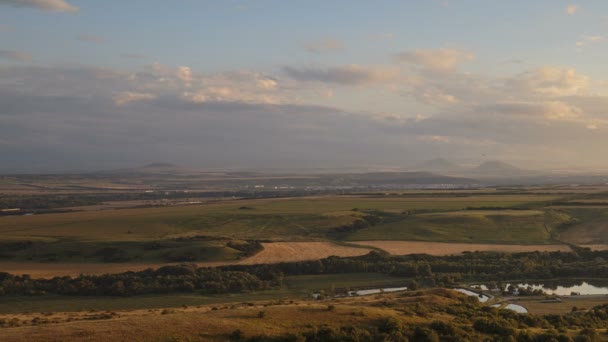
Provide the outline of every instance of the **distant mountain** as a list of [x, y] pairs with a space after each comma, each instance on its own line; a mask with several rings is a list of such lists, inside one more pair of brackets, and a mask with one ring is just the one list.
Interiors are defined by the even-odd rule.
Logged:
[[428, 172], [371, 172], [367, 173], [321, 175], [314, 181], [318, 184], [338, 186], [386, 186], [425, 185], [448, 184], [471, 185], [479, 182], [473, 179], [460, 177], [454, 177], [436, 174]]
[[174, 164], [166, 163], [152, 163], [150, 164], [144, 165], [143, 168], [177, 168], [178, 166]]
[[442, 158], [436, 158], [431, 160], [426, 161], [416, 166], [416, 170], [432, 172], [441, 173], [445, 173], [461, 171], [464, 169], [461, 166], [457, 165], [446, 159]]
[[188, 169], [188, 168], [173, 164], [169, 163], [158, 162], [144, 165], [144, 166], [129, 168], [110, 170], [101, 173], [122, 174], [175, 174], [192, 173], [197, 171]]
[[535, 175], [539, 173], [538, 171], [527, 170], [519, 168], [510, 164], [501, 161], [496, 160], [485, 162], [472, 169], [467, 172], [468, 174], [477, 176], [482, 177], [517, 177]]
[[492, 173], [499, 172], [518, 172], [523, 170], [510, 164], [500, 161], [489, 161], [481, 164], [474, 168], [473, 170], [479, 172], [488, 172]]

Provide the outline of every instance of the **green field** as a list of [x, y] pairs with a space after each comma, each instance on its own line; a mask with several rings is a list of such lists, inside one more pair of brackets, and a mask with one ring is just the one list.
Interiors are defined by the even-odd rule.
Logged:
[[[0, 216], [0, 261], [19, 262], [108, 263], [135, 262], [139, 263], [237, 261], [251, 254], [228, 245], [237, 241], [253, 240], [262, 241], [327, 241], [400, 240], [479, 243], [535, 244], [556, 243], [562, 238], [568, 242], [604, 242], [603, 224], [608, 216], [608, 208], [576, 208], [552, 209], [551, 203], [572, 199], [572, 194], [564, 195], [532, 194], [526, 191], [494, 194], [490, 189], [480, 192], [460, 192], [452, 190], [447, 192], [412, 193], [309, 197], [280, 199], [234, 200], [198, 205], [91, 211], [25, 216]], [[575, 198], [582, 201], [597, 199], [597, 194], [581, 194]]]
[[534, 211], [509, 212], [504, 214], [499, 211], [492, 211], [460, 212], [413, 215], [397, 222], [380, 225], [360, 230], [347, 236], [348, 240], [403, 240], [476, 243], [503, 243], [524, 244], [551, 243], [551, 231], [557, 227], [570, 221], [571, 217], [566, 214], [552, 211], [543, 212]]
[[236, 200], [200, 205], [76, 212], [26, 216], [0, 216], [0, 261], [23, 262], [174, 262], [238, 260], [248, 255], [227, 245], [233, 240], [292, 241], [413, 240], [447, 242], [510, 243], [553, 243], [553, 230], [571, 221], [571, 217], [563, 211], [543, 209], [550, 201], [559, 200], [558, 196], [526, 193], [494, 194], [490, 191], [472, 193], [451, 191], [443, 193], [411, 193], [376, 195], [308, 197], [283, 199]]
[[235, 201], [222, 204], [157, 208], [132, 209], [68, 213], [45, 215], [0, 217], [0, 232], [3, 238], [60, 238], [69, 237], [81, 240], [123, 241], [161, 239], [190, 233], [211, 236], [285, 240], [301, 238], [323, 237], [324, 230], [351, 222], [360, 214], [351, 210], [356, 208], [360, 211], [371, 210], [394, 212], [422, 210], [431, 211], [447, 211], [460, 210], [470, 207], [494, 207], [507, 208], [520, 206], [528, 203], [548, 201], [556, 197], [541, 195], [504, 195], [496, 196], [445, 196], [423, 197], [365, 197], [343, 196], [292, 199]]

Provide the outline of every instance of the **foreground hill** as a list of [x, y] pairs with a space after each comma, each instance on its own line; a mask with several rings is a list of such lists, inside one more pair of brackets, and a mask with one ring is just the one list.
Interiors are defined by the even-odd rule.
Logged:
[[48, 314], [43, 316], [36, 314], [0, 316], [4, 322], [11, 322], [12, 328], [0, 328], [3, 341], [184, 341], [425, 341], [480, 341], [485, 340], [554, 341], [599, 341], [607, 324], [601, 317], [607, 314], [607, 307], [599, 307], [593, 311], [552, 316], [531, 316], [487, 307], [475, 299], [450, 290], [437, 289], [352, 298], [334, 299], [326, 302], [307, 300], [274, 301], [239, 303], [224, 306], [182, 307], [173, 309], [106, 312], [80, 312]]

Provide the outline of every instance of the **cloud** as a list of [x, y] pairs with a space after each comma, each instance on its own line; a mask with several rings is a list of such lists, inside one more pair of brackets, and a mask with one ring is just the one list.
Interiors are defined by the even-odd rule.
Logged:
[[582, 110], [577, 107], [561, 101], [552, 101], [544, 103], [544, 114], [545, 118], [552, 120], [568, 120], [577, 119], [582, 116]]
[[9, 26], [4, 25], [0, 25], [0, 33], [5, 32], [9, 32], [13, 31], [13, 28]]
[[322, 68], [307, 67], [309, 68], [285, 67], [282, 69], [287, 75], [299, 81], [311, 81], [340, 84], [345, 85], [365, 85], [383, 83], [392, 80], [398, 76], [398, 72], [389, 69], [377, 68], [352, 64], [346, 66]]
[[77, 39], [81, 41], [99, 44], [102, 44], [106, 42], [105, 38], [104, 38], [100, 36], [89, 34], [82, 34], [78, 36]]
[[583, 35], [582, 37], [581, 35], [581, 40], [577, 41], [575, 45], [578, 47], [582, 47], [589, 44], [596, 42], [599, 42], [604, 40], [604, 36], [594, 35]]
[[344, 46], [343, 46], [342, 42], [332, 38], [328, 38], [320, 40], [306, 43], [304, 46], [307, 51], [314, 53], [318, 53], [333, 52], [343, 50]]
[[516, 101], [511, 102], [507, 101], [489, 105], [483, 108], [480, 108], [480, 110], [500, 115], [525, 118], [547, 120], [555, 120], [578, 121], [583, 115], [581, 108], [563, 101], [528, 102]]
[[0, 50], [0, 59], [7, 59], [16, 61], [27, 62], [31, 61], [33, 58], [31, 54], [26, 52], [21, 51], [5, 50]]
[[589, 82], [588, 77], [580, 74], [573, 68], [565, 68], [546, 66], [522, 73], [507, 81], [507, 85], [513, 90], [524, 93], [531, 92], [538, 95], [553, 96], [569, 96], [583, 93], [588, 88]]
[[269, 78], [265, 78], [257, 80], [257, 83], [258, 87], [263, 89], [268, 90], [276, 89], [276, 88], [278, 84], [276, 80]]
[[[457, 159], [476, 158], [483, 153], [506, 159], [570, 160], [576, 163], [584, 163], [601, 153], [608, 142], [608, 121], [605, 117], [608, 97], [589, 94], [579, 83], [584, 77], [571, 68], [535, 69], [507, 78], [482, 77], [458, 72], [444, 73], [442, 78], [415, 68], [416, 78], [391, 77], [388, 81], [353, 80], [347, 77], [341, 82], [301, 81], [249, 70], [237, 70], [218, 73], [199, 72], [188, 66], [171, 66], [156, 63], [136, 72], [94, 67], [45, 67], [17, 64], [0, 65], [0, 152], [6, 162], [0, 167], [47, 171], [57, 168], [103, 169], [148, 163], [161, 159], [180, 164], [214, 167], [245, 167], [249, 168], [304, 167], [313, 163], [333, 167], [372, 165], [401, 165], [439, 155]], [[311, 92], [320, 102], [326, 99], [319, 93], [338, 90], [327, 102], [343, 96], [349, 101], [360, 101], [368, 111], [343, 109], [328, 105], [300, 104], [301, 93]], [[350, 86], [375, 82], [403, 88], [403, 93]], [[401, 108], [394, 111], [383, 110], [384, 101], [394, 101]], [[377, 91], [384, 96], [381, 101], [369, 101], [368, 93]], [[424, 102], [426, 107], [414, 107], [411, 101]], [[336, 75], [322, 72], [322, 79]]]
[[453, 49], [441, 48], [440, 49], [430, 50], [417, 50], [405, 52], [398, 55], [398, 59], [403, 62], [408, 63], [415, 64], [434, 71], [454, 71], [461, 63], [474, 59], [474, 54], [465, 51]]
[[577, 5], [568, 5], [565, 10], [567, 14], [572, 15], [576, 14], [578, 12], [579, 8]]
[[114, 102], [117, 106], [121, 106], [131, 102], [137, 101], [150, 100], [154, 99], [157, 97], [155, 95], [148, 93], [138, 93], [130, 92], [126, 91], [119, 94], [114, 97]]
[[15, 7], [25, 7], [34, 8], [46, 11], [63, 12], [77, 12], [79, 8], [70, 4], [64, 0], [0, 0], [0, 5], [7, 5]]
[[177, 78], [186, 83], [190, 83], [192, 80], [192, 72], [190, 68], [186, 66], [179, 66], [178, 68], [177, 66], [176, 74]]

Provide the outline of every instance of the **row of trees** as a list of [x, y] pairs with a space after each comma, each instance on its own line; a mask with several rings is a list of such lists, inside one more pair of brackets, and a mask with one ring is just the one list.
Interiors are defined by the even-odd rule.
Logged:
[[[94, 276], [58, 277], [51, 279], [32, 279], [27, 276], [17, 276], [0, 272], [0, 295], [32, 295], [50, 293], [69, 295], [135, 295], [149, 293], [181, 292], [198, 290], [215, 293], [238, 292], [266, 289], [273, 286], [281, 286], [285, 275], [308, 275], [354, 273], [379, 273], [414, 279], [418, 285], [428, 287], [454, 285], [464, 281], [504, 281], [518, 279], [589, 278], [608, 278], [608, 251], [592, 251], [578, 248], [575, 252], [541, 252], [509, 254], [505, 253], [479, 252], [450, 256], [411, 255], [407, 256], [391, 256], [373, 251], [366, 256], [346, 258], [332, 257], [322, 260], [260, 265], [235, 265], [212, 268], [197, 268], [191, 265], [168, 266], [155, 270], [150, 269], [140, 272], [132, 272]], [[259, 247], [255, 244], [245, 244], [247, 250], [253, 251]]]
[[247, 292], [257, 290], [263, 290], [275, 285], [269, 281], [263, 281], [253, 274], [239, 271], [228, 271], [210, 268], [197, 268], [191, 265], [184, 265], [180, 266], [166, 266], [156, 270], [149, 269], [141, 272], [131, 272], [93, 276], [65, 277], [56, 277], [52, 279], [33, 279], [26, 275], [22, 276], [17, 276], [6, 273], [0, 273], [0, 295], [42, 295], [50, 293], [64, 295], [103, 296], [129, 296], [155, 293], [188, 292], [199, 291], [210, 293]]

